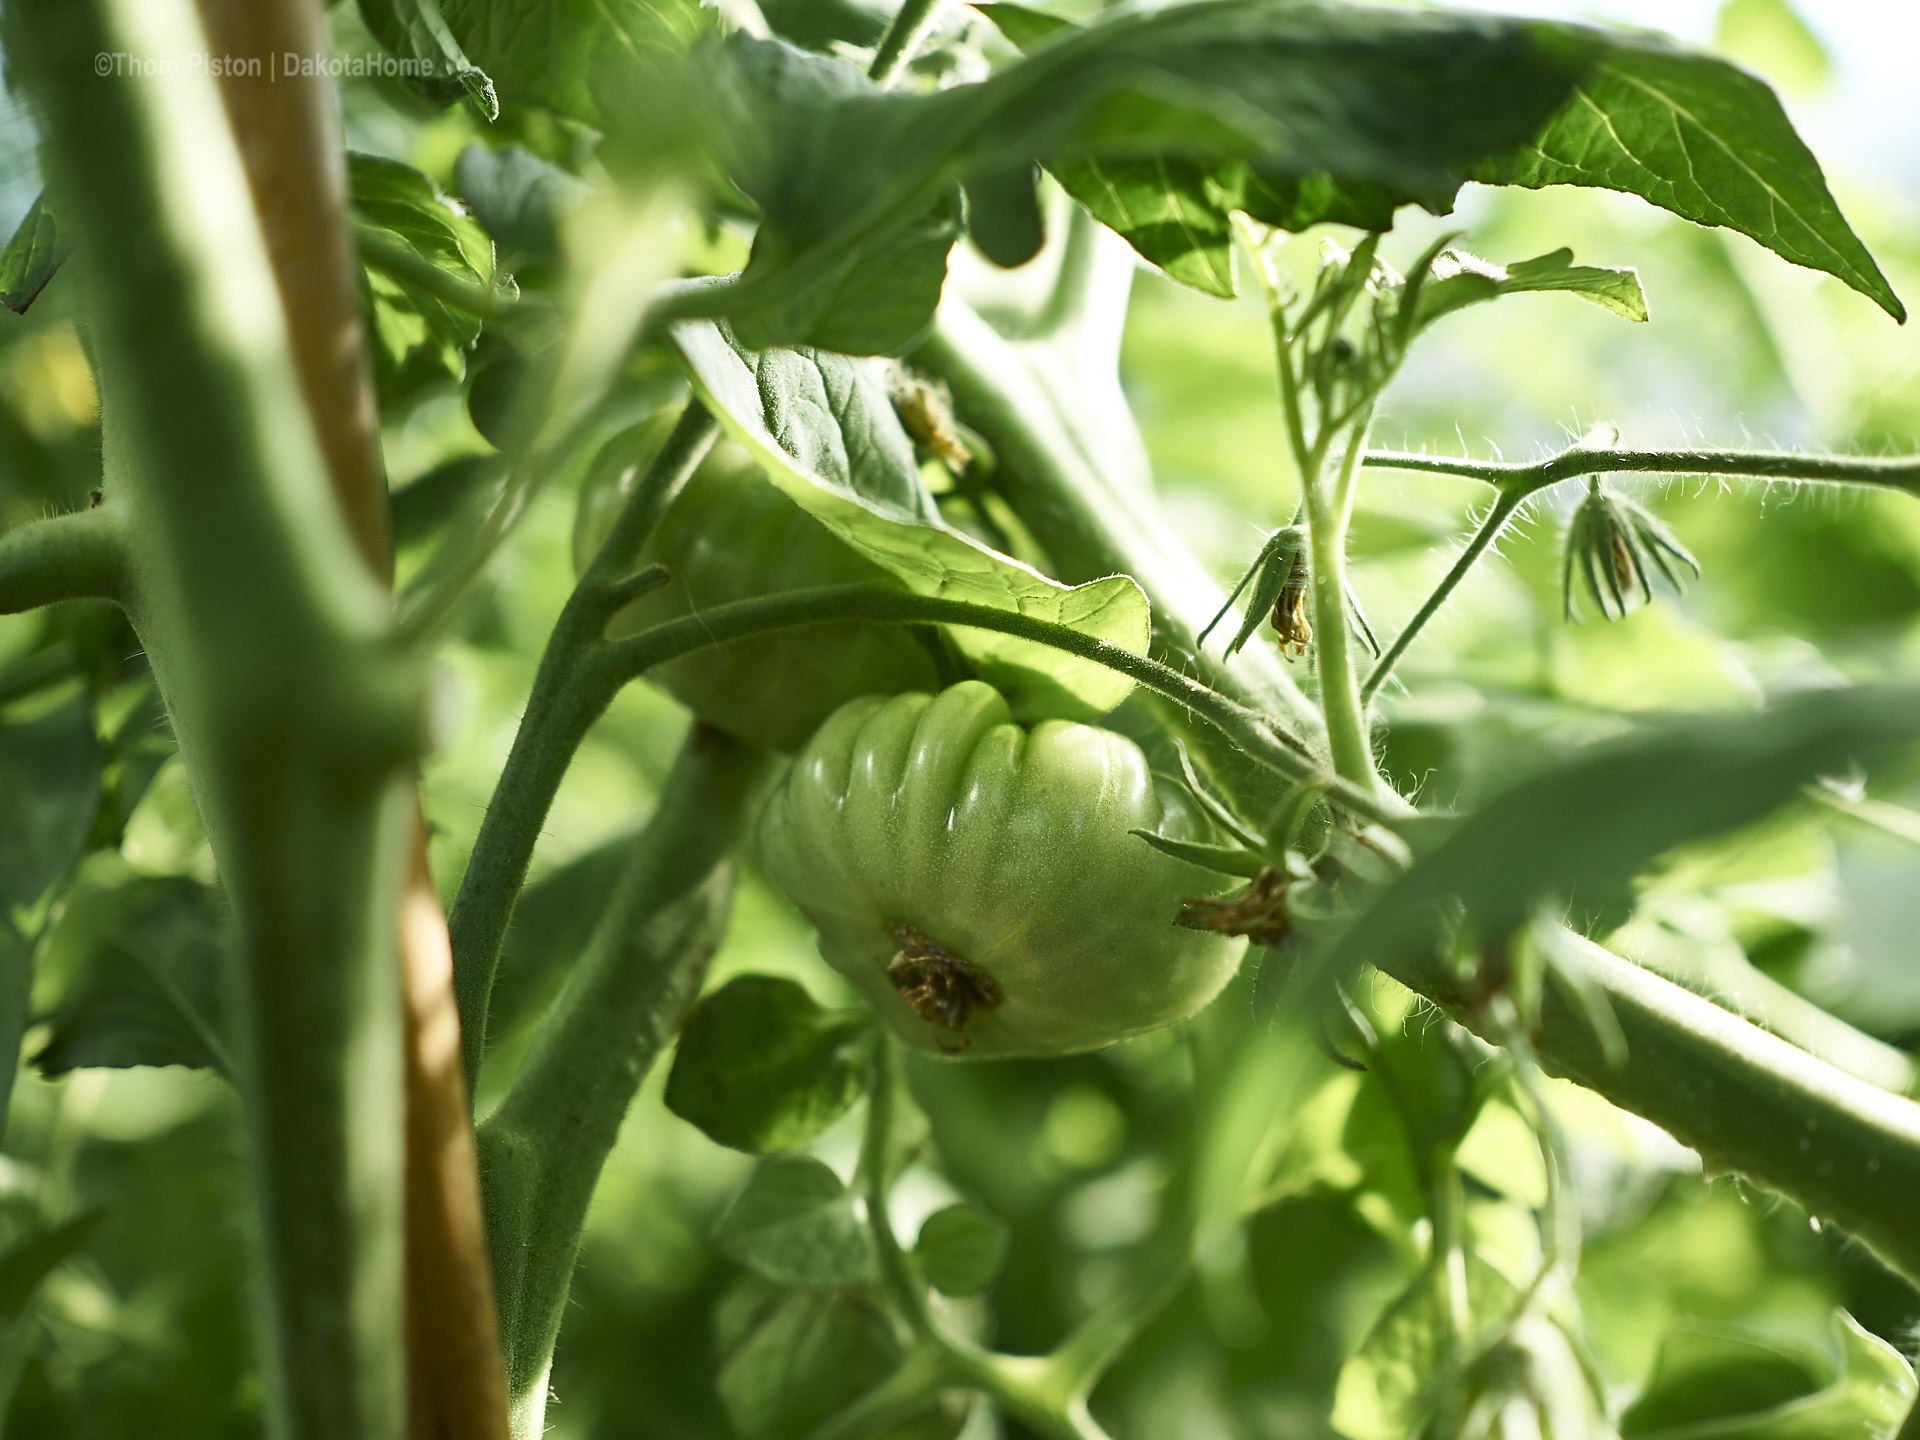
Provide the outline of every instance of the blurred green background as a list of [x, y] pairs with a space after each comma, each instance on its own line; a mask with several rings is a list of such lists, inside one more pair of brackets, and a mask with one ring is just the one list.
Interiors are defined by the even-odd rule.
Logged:
[[[1406, 687], [1386, 697], [1392, 775], [1432, 803], [1467, 802], [1650, 708], [1742, 708], [1800, 687], [1913, 672], [1920, 650], [1920, 506], [1902, 496], [1688, 482], [1630, 484], [1700, 558], [1705, 578], [1614, 625], [1561, 620], [1557, 539], [1578, 487], [1547, 493], [1407, 657]], [[1769, 442], [1857, 451], [1912, 450], [1920, 422], [1920, 342], [1836, 282], [1794, 270], [1739, 237], [1697, 229], [1620, 195], [1468, 191], [1453, 218], [1412, 217], [1383, 249], [1405, 262], [1444, 227], [1496, 262], [1571, 245], [1584, 262], [1640, 267], [1654, 323], [1635, 328], [1566, 296], [1536, 297], [1467, 313], [1420, 350], [1377, 421], [1375, 445], [1533, 458], [1608, 420], [1630, 445]], [[0, 1238], [99, 1208], [99, 1228], [0, 1335], [0, 1389], [9, 1436], [256, 1435], [260, 1395], [247, 1358], [244, 1252], [230, 1092], [208, 1069], [81, 1069], [50, 1079], [29, 1063], [16, 1085], [0, 1168]], [[1282, 1171], [1287, 1193], [1150, 1328], [1096, 1395], [1095, 1410], [1120, 1435], [1291, 1440], [1327, 1435], [1339, 1364], [1414, 1270], [1423, 1231], [1403, 1138], [1376, 1078], [1317, 1071]], [[1243, 1024], [1244, 982], [1195, 1027], [1066, 1061], [911, 1066], [934, 1139], [895, 1201], [901, 1233], [953, 1198], [984, 1204], [1014, 1226], [1007, 1271], [961, 1318], [1004, 1349], [1038, 1352], [1113, 1290], [1160, 1209], [1207, 1027]], [[1833, 1306], [1906, 1349], [1920, 1299], [1857, 1249], [1780, 1201], [1720, 1178], [1655, 1130], [1565, 1088], [1555, 1092], [1574, 1150], [1587, 1248], [1578, 1297], [1595, 1363], [1616, 1396], [1633, 1394], [1670, 1322], [1729, 1323], [1830, 1352]], [[660, 1067], [635, 1105], [596, 1202], [553, 1377], [555, 1437], [727, 1437], [714, 1389], [713, 1306], [740, 1277], [705, 1238], [751, 1164], [666, 1113]], [[1920, 856], [1805, 811], [1691, 856], [1652, 881], [1623, 949], [1678, 940], [1800, 992], [1896, 1045], [1920, 1036]], [[0, 777], [71, 714], [131, 799], [119, 834], [92, 856], [46, 944], [27, 1054], [54, 1049], [99, 958], [73, 915], [141, 876], [211, 878], [211, 860], [129, 630], [110, 614], [76, 606], [0, 622]], [[1124, 377], [1176, 529], [1226, 583], [1295, 505], [1259, 305], [1211, 301], [1143, 272], [1125, 333]], [[1777, 0], [1599, 7], [1581, 13], [1666, 24], [1773, 77], [1898, 292], [1920, 303], [1920, 103], [1897, 62], [1920, 32], [1900, 7], [1826, 3], [1798, 18]], [[543, 640], [571, 585], [572, 489], [551, 485], [462, 611], [434, 679], [445, 735], [425, 774], [436, 876], [450, 893], [508, 748]], [[557, 982], [537, 961], [579, 939], [581, 898], [604, 882], [608, 847], [644, 822], [688, 719], [644, 684], [627, 690], [581, 751], [548, 823], [507, 959], [497, 1043], [480, 1088], [482, 1110], [500, 1094]], [[76, 305], [85, 277], [63, 273], [25, 317], [0, 316], [0, 524], [79, 507], [98, 480], [99, 425]], [[421, 354], [381, 367], [404, 574], [472, 495], [492, 449], [469, 421], [461, 375]], [[1374, 472], [1362, 483], [1356, 584], [1378, 630], [1395, 631], [1450, 561], [1485, 494], [1466, 482]], [[381, 82], [344, 82], [350, 147], [411, 162], [451, 189], [455, 156], [472, 141], [576, 157], [580, 137], [510, 112], [494, 130]], [[1518, 1115], [1495, 1104], [1467, 1142], [1471, 1228], [1483, 1246], [1525, 1270], [1544, 1182]], [[791, 975], [827, 1004], [852, 1003], [799, 919], [747, 865], [710, 985], [746, 970]], [[0, 103], [0, 230], [37, 193], [30, 119]], [[845, 1175], [857, 1151], [857, 1113], [815, 1147]], [[1387, 1027], [1402, 1024], [1408, 998], [1382, 979], [1363, 998]], [[737, 259], [738, 240], [692, 234], [686, 250], [716, 270]], [[351, 6], [330, 11], [341, 50], [367, 46]], [[24, 936], [51, 918], [27, 903], [12, 918]], [[28, 685], [54, 655], [71, 679]], [[966, 1433], [980, 1440], [999, 1423], [980, 1411]]]

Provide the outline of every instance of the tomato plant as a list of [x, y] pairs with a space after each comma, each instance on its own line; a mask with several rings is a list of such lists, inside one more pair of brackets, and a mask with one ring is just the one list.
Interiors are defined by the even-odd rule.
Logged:
[[1771, 0], [1672, 10], [1685, 36], [1457, 8], [1230, 0], [1122, 7], [815, 0], [4, 0], [0, 177], [0, 785], [0, 1432], [30, 1436], [522, 1437], [1495, 1440], [1914, 1437], [1920, 1262], [1914, 927], [1920, 364], [1902, 322], [1920, 261], [1897, 150], [1915, 22], [1893, 6], [1869, 26]]
[[1140, 749], [1121, 735], [1070, 722], [1046, 721], [1029, 733], [1013, 724], [1003, 698], [972, 680], [938, 694], [855, 700], [829, 716], [803, 750], [759, 821], [760, 855], [771, 879], [818, 928], [823, 957], [855, 983], [903, 1037], [926, 1050], [975, 1056], [1072, 1054], [1185, 1018], [1214, 998], [1236, 969], [1238, 947], [1221, 935], [1177, 927], [1181, 901], [1217, 878], [1146, 845], [1133, 832], [1193, 831], [1173, 792], [1158, 792]]

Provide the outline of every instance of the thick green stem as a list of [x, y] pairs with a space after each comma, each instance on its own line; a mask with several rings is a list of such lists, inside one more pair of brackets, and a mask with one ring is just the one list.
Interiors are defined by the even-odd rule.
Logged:
[[729, 859], [763, 763], [760, 751], [697, 727], [664, 786], [656, 817], [633, 842], [607, 909], [506, 1099], [476, 1133], [514, 1432], [522, 1440], [541, 1435], [546, 1383], [588, 1206], [629, 1105], [655, 1059], [670, 1044], [699, 993], [706, 966], [723, 933], [731, 886]]
[[911, 59], [937, 20], [946, 0], [904, 0], [882, 37], [869, 69], [869, 77], [880, 87], [887, 87]]
[[714, 442], [718, 423], [695, 401], [683, 415], [566, 604], [544, 651], [521, 725], [481, 827], [449, 917], [455, 983], [470, 1094], [485, 1050], [487, 1013], [502, 944], [543, 823], [576, 748], [610, 701], [576, 683], [586, 656], [598, 645], [608, 620], [632, 596], [624, 572]]
[[1642, 450], [1573, 448], [1536, 463], [1490, 462], [1434, 455], [1373, 451], [1364, 459], [1368, 467], [1452, 475], [1480, 481], [1522, 496], [1565, 480], [1601, 473], [1634, 473], [1713, 476], [1850, 484], [1896, 489], [1920, 495], [1920, 459], [1823, 456], [1792, 452], [1735, 450]]
[[[1629, 1049], [1626, 1064], [1609, 1063], [1607, 1042], [1594, 1029], [1585, 1004], [1555, 975], [1545, 985], [1534, 1048], [1542, 1068], [1594, 1090], [1620, 1107], [1650, 1120], [1701, 1153], [1710, 1174], [1735, 1170], [1848, 1231], [1909, 1280], [1920, 1281], [1920, 1105], [1860, 1081], [1680, 987], [1577, 937], [1567, 937], [1589, 985], [1605, 996]], [[1482, 994], [1439, 958], [1411, 952], [1378, 957], [1384, 971], [1440, 1004], [1492, 1043], [1501, 1043], [1500, 1029]]]
[[1412, 642], [1450, 596], [1525, 499], [1523, 491], [1503, 491], [1458, 559], [1372, 670], [1361, 690], [1362, 704], [1370, 702]]
[[1306, 478], [1306, 495], [1312, 562], [1315, 649], [1321, 682], [1321, 699], [1331, 757], [1336, 773], [1357, 785], [1373, 789], [1378, 786], [1368, 725], [1354, 660], [1346, 569], [1346, 538], [1360, 456], [1364, 455], [1370, 408], [1355, 421], [1343, 461], [1331, 480], [1322, 474]]
[[51, 182], [81, 238], [101, 380], [108, 495], [138, 553], [126, 602], [167, 704], [236, 920], [227, 1014], [241, 1084], [262, 1266], [260, 1351], [271, 1434], [303, 1440], [396, 1440], [403, 1424], [402, 1149], [401, 1025], [394, 937], [410, 820], [400, 779], [417, 751], [418, 664], [387, 641], [388, 603], [342, 523], [304, 407], [246, 180], [213, 79], [193, 74], [96, 79], [96, 54], [192, 55], [210, 48], [189, 0], [33, 0], [10, 8], [9, 54], [34, 85], [50, 131]]
[[0, 614], [16, 613], [65, 600], [90, 598], [121, 601], [128, 585], [129, 556], [120, 507], [101, 504], [92, 509], [17, 526], [0, 535]]

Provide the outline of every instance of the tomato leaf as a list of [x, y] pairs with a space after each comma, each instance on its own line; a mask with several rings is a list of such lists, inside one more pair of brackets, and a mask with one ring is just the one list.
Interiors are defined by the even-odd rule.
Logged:
[[932, 1214], [923, 1222], [913, 1253], [922, 1275], [932, 1286], [948, 1296], [963, 1297], [978, 1294], [991, 1285], [1004, 1264], [1011, 1239], [1011, 1230], [1005, 1220], [965, 1203], [948, 1206]]
[[799, 1289], [831, 1289], [855, 1283], [865, 1274], [871, 1259], [870, 1240], [853, 1204], [854, 1196], [827, 1165], [808, 1156], [775, 1156], [764, 1162], [719, 1222], [712, 1237], [716, 1250], [777, 1284]]
[[73, 245], [72, 237], [62, 232], [43, 192], [37, 197], [0, 255], [0, 302], [23, 316], [70, 253]]
[[1474, 177], [1486, 183], [1530, 187], [1570, 183], [1626, 191], [1694, 222], [1738, 230], [1795, 264], [1832, 274], [1903, 321], [1905, 309], [1834, 201], [1817, 161], [1796, 133], [1772, 90], [1762, 80], [1716, 57], [1684, 49], [1649, 32], [1613, 44], [1540, 133], [1502, 158], [1483, 165]]
[[83, 1244], [103, 1217], [104, 1211], [94, 1210], [60, 1224], [35, 1231], [0, 1254], [0, 1320], [10, 1320], [26, 1306], [42, 1279]]
[[433, 78], [423, 87], [433, 98], [445, 102], [464, 95], [480, 115], [490, 122], [498, 118], [499, 102], [491, 78], [469, 60], [443, 18], [438, 0], [360, 0], [360, 12], [369, 29], [396, 56], [425, 60], [433, 66]]
[[[364, 224], [414, 252], [421, 259], [465, 283], [487, 286], [493, 274], [492, 244], [483, 228], [442, 195], [427, 176], [398, 162], [356, 153], [348, 158], [353, 206]], [[386, 359], [397, 368], [417, 351], [426, 350], [449, 375], [459, 376], [465, 367], [460, 352], [479, 337], [479, 319], [448, 305], [424, 289], [379, 270], [365, 271], [372, 299], [374, 337]]]
[[1431, 276], [1420, 289], [1414, 325], [1421, 330], [1454, 311], [1512, 294], [1553, 291], [1570, 292], [1628, 320], [1645, 323], [1650, 316], [1637, 270], [1573, 265], [1571, 249], [1564, 248], [1501, 268], [1455, 249], [1444, 251], [1434, 260]]
[[[947, 525], [921, 479], [910, 439], [891, 408], [880, 363], [810, 350], [749, 350], [723, 324], [682, 321], [672, 332], [701, 398], [779, 489], [853, 549], [882, 567], [915, 593], [964, 600], [1055, 621], [1137, 653], [1146, 653], [1149, 624], [1147, 599], [1130, 577], [1116, 576], [1075, 587], [1064, 586]], [[954, 639], [983, 677], [1007, 694], [1019, 719], [1097, 719], [1125, 699], [1132, 683], [1108, 668], [1026, 640], [958, 627]]]
[[1838, 1309], [1832, 1318], [1839, 1362], [1805, 1347], [1689, 1325], [1672, 1329], [1663, 1340], [1653, 1372], [1642, 1395], [1620, 1416], [1619, 1433], [1628, 1440], [1706, 1433], [1729, 1440], [1792, 1440], [1842, 1434], [1885, 1440], [1897, 1431], [1917, 1390], [1912, 1370], [1898, 1352]]
[[36, 718], [0, 725], [0, 850], [0, 919], [9, 906], [31, 906], [84, 854], [102, 792], [102, 758], [85, 698], [77, 695]]
[[700, 1001], [682, 1032], [666, 1089], [667, 1107], [721, 1144], [758, 1154], [802, 1147], [835, 1122], [864, 1093], [867, 1075], [864, 1055], [858, 1043], [871, 1021], [865, 1014], [824, 1010], [795, 981], [767, 976], [745, 974]]
[[[816, 1292], [772, 1289], [756, 1276], [747, 1277], [723, 1297], [715, 1311], [715, 1338], [720, 1362], [714, 1386], [734, 1432], [746, 1440], [800, 1440], [833, 1413], [883, 1381], [897, 1369], [903, 1354], [889, 1319], [872, 1298], [858, 1291]], [[921, 1431], [903, 1427], [888, 1433], [907, 1436]]]
[[1347, 929], [1335, 948], [1342, 969], [1368, 960], [1391, 967], [1393, 956], [1429, 935], [1436, 907], [1457, 899], [1482, 935], [1504, 937], [1520, 925], [1534, 906], [1552, 894], [1579, 902], [1620, 893], [1648, 862], [1671, 847], [1755, 820], [1793, 798], [1801, 784], [1821, 774], [1845, 771], [1856, 759], [1920, 735], [1920, 705], [1911, 689], [1862, 687], [1802, 695], [1758, 714], [1685, 719], [1657, 725], [1617, 741], [1599, 744], [1507, 790], [1450, 831]]
[[227, 923], [224, 900], [216, 889], [183, 877], [137, 877], [121, 873], [117, 884], [85, 886], [71, 899], [51, 937], [36, 981], [37, 1021], [50, 1024], [50, 1034], [33, 1061], [41, 1074], [52, 1078], [77, 1068], [181, 1065], [216, 1069], [231, 1076], [231, 1063], [219, 1033], [222, 965]]
[[518, 257], [550, 264], [559, 258], [558, 218], [588, 192], [584, 183], [516, 144], [493, 150], [471, 144], [462, 151], [455, 164], [455, 184], [473, 214], [502, 249], [503, 257]]

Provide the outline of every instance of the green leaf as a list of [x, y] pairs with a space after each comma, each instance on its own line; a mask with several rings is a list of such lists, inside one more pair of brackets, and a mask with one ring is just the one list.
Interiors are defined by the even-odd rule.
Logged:
[[[748, 351], [723, 325], [683, 321], [672, 332], [702, 399], [781, 491], [853, 549], [883, 567], [915, 593], [957, 599], [1048, 619], [1140, 654], [1147, 649], [1150, 610], [1140, 588], [1126, 575], [1068, 588], [947, 525], [920, 476], [912, 445], [889, 402], [881, 363], [810, 350]], [[1025, 640], [957, 627], [953, 637], [983, 677], [1007, 693], [1019, 719], [1097, 719], [1125, 699], [1132, 683], [1106, 667]]]
[[872, 1249], [865, 1229], [854, 1208], [852, 1195], [828, 1166], [808, 1156], [775, 1156], [765, 1160], [718, 1224], [713, 1237], [716, 1250], [777, 1284], [799, 1289], [828, 1289], [854, 1284], [868, 1271]]
[[70, 253], [73, 245], [71, 237], [63, 233], [42, 192], [34, 202], [0, 255], [0, 302], [23, 316]]
[[1225, 874], [1251, 879], [1267, 864], [1263, 857], [1239, 846], [1229, 846], [1177, 839], [1141, 829], [1135, 829], [1128, 832], [1165, 854]]
[[488, 1012], [490, 1037], [496, 1042], [544, 1014], [563, 986], [574, 961], [584, 954], [633, 845], [633, 835], [624, 834], [555, 869], [528, 885], [514, 905], [511, 924], [504, 939]]
[[948, 1206], [929, 1216], [922, 1224], [913, 1254], [925, 1279], [944, 1295], [961, 1297], [982, 1293], [994, 1280], [1004, 1264], [1011, 1239], [1011, 1228], [997, 1216], [965, 1203]]
[[1137, 252], [1174, 279], [1209, 294], [1229, 299], [1237, 293], [1233, 254], [1233, 237], [1227, 209], [1220, 203], [1214, 169], [1190, 160], [1161, 157], [1148, 160], [1060, 165], [1054, 172], [1059, 182], [1099, 220], [1127, 240]]
[[1444, 250], [1434, 259], [1431, 274], [1419, 291], [1414, 328], [1421, 331], [1453, 311], [1511, 294], [1552, 291], [1567, 291], [1634, 322], [1646, 322], [1650, 316], [1637, 269], [1574, 266], [1572, 249], [1564, 248], [1502, 268], [1457, 250]]
[[[1357, 1353], [1342, 1366], [1337, 1380], [1331, 1425], [1349, 1440], [1402, 1440], [1417, 1434], [1434, 1401], [1433, 1383], [1448, 1356], [1452, 1323], [1448, 1311], [1443, 1266], [1428, 1266], [1378, 1319]], [[1472, 1328], [1485, 1325], [1509, 1311], [1518, 1293], [1510, 1281], [1476, 1255], [1468, 1253], [1466, 1267], [1468, 1310]]]
[[[493, 276], [492, 244], [485, 230], [439, 192], [428, 177], [405, 165], [379, 157], [355, 154], [348, 156], [352, 203], [363, 223], [450, 276], [468, 284], [488, 286]], [[478, 339], [479, 319], [448, 305], [424, 289], [379, 270], [366, 271], [372, 298], [374, 336], [386, 360], [397, 368], [418, 350], [426, 350], [448, 374], [458, 377], [465, 367], [460, 352]]]
[[800, 1440], [830, 1415], [887, 1378], [897, 1369], [903, 1354], [891, 1323], [876, 1301], [859, 1291], [799, 1292], [776, 1290], [749, 1276], [722, 1299], [715, 1313], [716, 1347], [720, 1356], [715, 1388], [732, 1430], [745, 1440]]
[[85, 697], [79, 694], [32, 720], [0, 723], [0, 847], [0, 919], [8, 906], [31, 906], [80, 859], [86, 847], [102, 792], [102, 760]]
[[425, 60], [433, 64], [435, 81], [428, 84], [428, 92], [443, 102], [464, 95], [482, 117], [490, 122], [498, 118], [499, 104], [492, 80], [468, 59], [442, 15], [438, 0], [360, 0], [360, 11], [371, 32], [396, 56]]
[[[1215, 283], [1226, 210], [1257, 190], [1250, 207], [1298, 213], [1306, 188], [1318, 182], [1328, 204], [1366, 195], [1381, 214], [1380, 195], [1444, 206], [1475, 166], [1536, 131], [1591, 62], [1586, 32], [1531, 22], [1411, 11], [1217, 1], [1113, 15], [1083, 29], [1063, 31], [985, 81], [924, 94], [881, 92], [847, 63], [738, 35], [698, 56], [698, 103], [716, 159], [763, 211], [750, 263], [737, 283], [684, 298], [681, 313], [730, 317], [750, 345], [805, 344], [875, 353], [908, 347], [929, 320], [955, 226], [955, 182], [1039, 160], [1063, 176], [1095, 164], [1121, 194], [1103, 198], [1090, 179], [1085, 199], [1137, 229], [1158, 263]], [[1165, 160], [1234, 168], [1204, 171], [1173, 165], [1129, 168], [1130, 162]], [[1186, 256], [1183, 222], [1214, 258]], [[1025, 12], [1008, 23], [1035, 29]], [[1221, 197], [1202, 206], [1208, 185]]]
[[1913, 1372], [1903, 1357], [1886, 1342], [1866, 1331], [1844, 1311], [1835, 1311], [1833, 1325], [1839, 1361], [1801, 1347], [1690, 1325], [1670, 1331], [1663, 1341], [1653, 1373], [1640, 1397], [1622, 1414], [1618, 1431], [1627, 1440], [1679, 1440], [1695, 1436], [1717, 1440], [1822, 1440], [1838, 1436], [1891, 1440], [1912, 1406], [1916, 1388]]
[[1670, 721], [1589, 749], [1499, 795], [1448, 833], [1349, 927], [1334, 949], [1335, 964], [1343, 969], [1367, 960], [1392, 966], [1389, 956], [1430, 943], [1439, 907], [1459, 901], [1471, 925], [1486, 937], [1508, 935], [1549, 895], [1582, 899], [1617, 894], [1655, 856], [1683, 842], [1725, 831], [1760, 817], [1794, 797], [1800, 785], [1820, 774], [1844, 772], [1857, 760], [1920, 734], [1920, 696], [1910, 689], [1862, 687], [1800, 695], [1762, 713]]
[[667, 1107], [720, 1143], [755, 1154], [789, 1150], [805, 1145], [840, 1118], [865, 1090], [867, 1071], [859, 1041], [871, 1022], [863, 1013], [825, 1011], [794, 981], [775, 977], [746, 974], [701, 1000], [682, 1031], [666, 1090]]
[[1536, 188], [1556, 184], [1593, 186], [1629, 192], [1696, 223], [1737, 229], [1795, 264], [1832, 274], [1903, 321], [1905, 309], [1833, 200], [1817, 161], [1796, 134], [1772, 90], [1758, 78], [1714, 56], [1687, 51], [1653, 34], [1639, 34], [1614, 44], [1539, 134], [1507, 156], [1483, 165], [1474, 177], [1486, 183]]
[[77, 1068], [181, 1065], [216, 1069], [231, 1077], [232, 1065], [220, 1035], [221, 973], [228, 922], [224, 900], [217, 889], [185, 878], [138, 877], [117, 866], [109, 883], [83, 885], [71, 899], [49, 941], [36, 984], [36, 1020], [50, 1024], [50, 1034], [33, 1061], [43, 1075], [56, 1076]]
[[1002, 268], [1015, 268], [1034, 258], [1044, 244], [1044, 225], [1035, 194], [1033, 167], [1028, 163], [1007, 168], [989, 170], [970, 175], [965, 182], [969, 234], [983, 254]]
[[[690, 0], [439, 0], [439, 15], [461, 54], [490, 76], [503, 104], [545, 106], [588, 123], [598, 123], [602, 112], [595, 88], [647, 83], [646, 71], [681, 58], [705, 25], [698, 5]], [[364, 15], [370, 3], [400, 5], [408, 0], [361, 0]], [[369, 15], [369, 25], [389, 46], [393, 43]]]
[[510, 145], [494, 150], [471, 144], [458, 156], [454, 171], [456, 187], [478, 221], [500, 246], [504, 257], [521, 257], [550, 265], [559, 258], [558, 218], [588, 193], [584, 183], [518, 145]]
[[15, 1244], [0, 1256], [0, 1320], [12, 1320], [26, 1305], [43, 1278], [84, 1244], [105, 1213], [95, 1210], [55, 1226], [40, 1230]]

